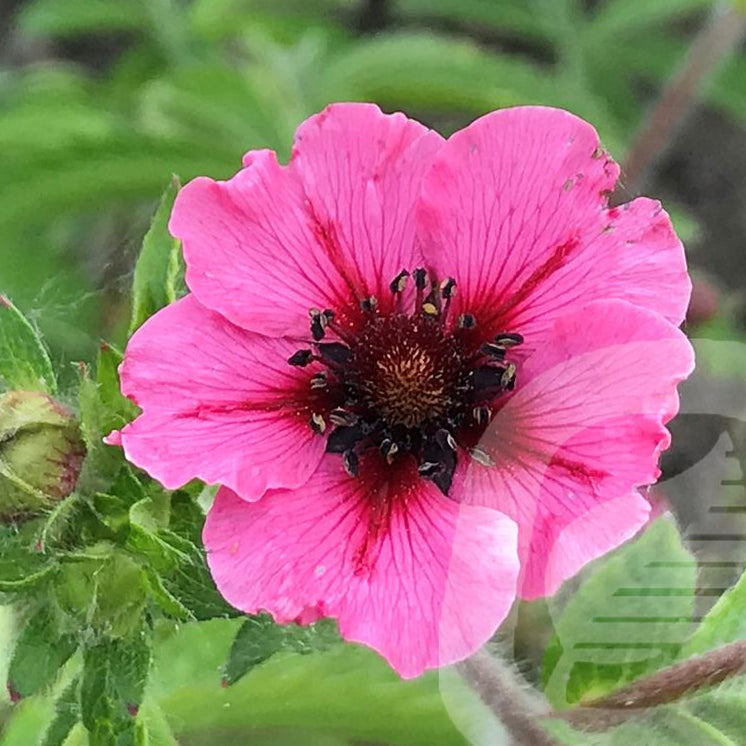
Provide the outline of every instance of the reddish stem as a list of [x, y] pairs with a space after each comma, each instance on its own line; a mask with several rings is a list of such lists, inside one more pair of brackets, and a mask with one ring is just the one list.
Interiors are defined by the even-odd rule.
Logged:
[[694, 104], [698, 93], [709, 78], [734, 51], [746, 30], [746, 13], [738, 10], [731, 4], [717, 6], [709, 21], [701, 30], [693, 42], [680, 71], [670, 79], [629, 149], [623, 168], [623, 176], [627, 190], [633, 193], [639, 190], [647, 172], [670, 144], [674, 133]]

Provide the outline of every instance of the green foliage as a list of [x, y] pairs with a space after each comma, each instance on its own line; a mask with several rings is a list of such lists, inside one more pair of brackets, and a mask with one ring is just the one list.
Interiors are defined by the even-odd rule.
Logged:
[[54, 393], [57, 385], [48, 353], [37, 331], [6, 296], [0, 295], [0, 348], [3, 352], [0, 356], [0, 381], [4, 382], [7, 388], [26, 390], [36, 390]]
[[726, 591], [718, 600], [691, 636], [682, 647], [681, 654], [682, 659], [698, 654], [731, 642], [746, 638], [746, 574], [744, 574], [733, 587]]
[[232, 685], [257, 665], [262, 663], [278, 652], [287, 651], [305, 654], [328, 649], [332, 645], [339, 643], [340, 639], [332, 620], [322, 620], [310, 626], [286, 625], [277, 625], [269, 615], [257, 615], [247, 619], [237, 633], [232, 645], [225, 669], [225, 682]]
[[151, 660], [151, 649], [148, 636], [144, 634], [137, 634], [126, 640], [99, 639], [85, 648], [83, 658], [83, 667], [80, 688], [80, 707], [81, 719], [88, 731], [89, 746], [134, 746], [141, 742], [138, 733], [137, 712], [142, 700]]
[[31, 592], [54, 576], [58, 564], [40, 550], [39, 544], [38, 523], [28, 523], [19, 526], [13, 524], [0, 526], [0, 594], [12, 594]]
[[31, 696], [54, 683], [61, 667], [77, 649], [77, 641], [74, 635], [62, 632], [54, 610], [46, 604], [40, 608], [32, 607], [15, 646], [9, 670], [9, 686], [21, 697]]
[[[680, 22], [700, 18], [713, 0], [604, 0], [585, 12], [577, 2], [449, 0], [399, 0], [390, 3], [391, 27], [371, 37], [354, 33], [360, 4], [341, 1], [194, 0], [190, 3], [136, 0], [30, 0], [16, 17], [19, 38], [79, 39], [88, 34], [127, 34], [125, 50], [95, 77], [73, 66], [47, 64], [7, 73], [4, 102], [0, 109], [0, 262], [4, 267], [3, 289], [27, 309], [46, 299], [37, 297], [39, 286], [54, 276], [57, 318], [48, 311], [41, 320], [53, 347], [84, 349], [89, 342], [75, 326], [99, 336], [100, 299], [82, 291], [91, 282], [67, 260], [82, 247], [107, 261], [121, 254], [122, 244], [100, 246], [100, 236], [140, 223], [143, 204], [152, 204], [173, 172], [187, 180], [201, 173], [224, 178], [237, 168], [241, 151], [268, 146], [287, 156], [293, 131], [299, 121], [332, 100], [369, 100], [419, 116], [447, 132], [492, 109], [515, 104], [536, 103], [564, 106], [592, 119], [617, 157], [645, 111], [639, 82], [658, 84], [685, 55], [688, 38]], [[737, 57], [711, 85], [710, 101], [746, 120], [743, 57]], [[143, 314], [135, 309], [133, 327]]]
[[79, 688], [79, 679], [75, 678], [66, 688], [55, 703], [55, 716], [44, 733], [44, 739], [41, 746], [63, 746], [70, 732], [80, 719]]
[[88, 458], [85, 465], [82, 481], [92, 489], [103, 489], [105, 484], [116, 475], [121, 476], [124, 462], [121, 453], [104, 443], [103, 439], [113, 431], [122, 427], [134, 417], [137, 411], [136, 406], [121, 393], [117, 368], [122, 359], [122, 354], [109, 344], [101, 343], [99, 350], [94, 378], [85, 363], [79, 366], [80, 379], [78, 396], [82, 430], [88, 452]]
[[[447, 133], [491, 109], [518, 104], [562, 105], [592, 120], [613, 152], [620, 156], [645, 111], [645, 90], [656, 88], [683, 60], [693, 29], [713, 4], [712, 0], [504, 0], [391, 0], [389, 26], [374, 35], [359, 32], [361, 4], [341, 0], [31, 0], [16, 17], [17, 40], [48, 39], [77, 42], [90, 33], [113, 50], [99, 69], [47, 60], [0, 74], [0, 262], [3, 287], [24, 309], [39, 308], [29, 319], [0, 295], [0, 377], [6, 387], [65, 392], [66, 401], [77, 400], [88, 455], [75, 494], [25, 524], [0, 526], [0, 594], [26, 618], [16, 637], [9, 675], [12, 691], [24, 697], [0, 739], [0, 745], [174, 746], [177, 737], [187, 743], [275, 740], [277, 728], [296, 730], [294, 743], [365, 741], [407, 745], [465, 743], [442, 702], [437, 675], [403, 683], [373, 651], [340, 643], [334, 622], [278, 626], [266, 614], [238, 621], [211, 581], [202, 546], [202, 484], [169, 492], [125, 461], [120, 448], [103, 444], [103, 437], [129, 423], [139, 409], [120, 392], [118, 348], [101, 343], [95, 365], [79, 364], [77, 380], [70, 380], [68, 359], [91, 358], [93, 340], [114, 335], [120, 341], [185, 291], [180, 247], [166, 229], [178, 183], [163, 194], [135, 265], [131, 309], [115, 289], [132, 264], [122, 261], [171, 175], [226, 177], [237, 169], [242, 151], [267, 146], [288, 157], [294, 128], [304, 118], [333, 100], [374, 100], [388, 110], [401, 109]], [[557, 601], [556, 628], [543, 662], [547, 696], [557, 708], [583, 703], [679, 660], [744, 636], [744, 579], [723, 596], [691, 635], [696, 566], [672, 523], [661, 519], [637, 539], [587, 570], [574, 594], [568, 586]], [[551, 726], [560, 742], [577, 744], [740, 744], [746, 731], [746, 683], [736, 680], [643, 715], [605, 733], [580, 733], [556, 721]], [[746, 122], [746, 59], [739, 53], [712, 82], [707, 100], [730, 115]], [[692, 226], [685, 213], [676, 225]]]
[[696, 572], [693, 556], [683, 547], [677, 527], [669, 520], [661, 518], [637, 539], [598, 563], [555, 620], [555, 633], [546, 651], [544, 665], [545, 694], [553, 705], [559, 708], [605, 695], [622, 685], [673, 662], [691, 630]]
[[[223, 666], [241, 624], [239, 620], [213, 621], [183, 625], [157, 648], [151, 688], [179, 738], [188, 734], [200, 735], [207, 743], [241, 742], [256, 735], [257, 740], [270, 729], [296, 729], [301, 733], [334, 733], [353, 742], [370, 742], [406, 746], [467, 746], [445, 706], [440, 690], [438, 673], [431, 673], [412, 681], [402, 682], [383, 660], [371, 650], [355, 645], [337, 645], [325, 652], [300, 655], [290, 653], [274, 656], [229, 687], [222, 686]], [[276, 732], [269, 731], [268, 746], [277, 738]], [[312, 743], [308, 735], [297, 743]]]
[[179, 188], [178, 180], [175, 178], [164, 194], [148, 231], [145, 236], [140, 254], [135, 267], [132, 301], [133, 307], [129, 333], [130, 335], [146, 320], [158, 310], [173, 302], [184, 289], [182, 276], [183, 271], [181, 258], [180, 243], [169, 234], [167, 226], [175, 198]]
[[746, 731], [746, 680], [740, 678], [700, 694], [683, 699], [673, 704], [662, 706], [634, 715], [626, 722], [600, 732], [581, 732], [563, 723], [548, 721], [548, 729], [560, 743], [569, 746], [628, 746], [633, 743], [648, 746], [740, 746], [743, 742], [743, 735]]

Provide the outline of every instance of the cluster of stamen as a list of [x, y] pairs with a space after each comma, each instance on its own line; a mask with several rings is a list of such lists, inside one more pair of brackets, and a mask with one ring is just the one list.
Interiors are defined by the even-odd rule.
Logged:
[[[515, 388], [516, 365], [506, 360], [508, 350], [524, 341], [519, 334], [504, 333], [481, 345], [475, 342], [476, 317], [463, 312], [453, 324], [448, 321], [457, 283], [450, 277], [439, 283], [418, 267], [411, 274], [404, 269], [389, 285], [395, 299], [393, 312], [382, 314], [375, 296], [360, 302], [365, 321], [354, 334], [336, 323], [333, 309], [310, 309], [311, 348], [298, 350], [287, 360], [291, 365], [304, 367], [319, 362], [323, 367], [309, 379], [315, 400], [326, 404], [310, 415], [309, 425], [317, 434], [327, 436], [327, 452], [341, 454], [345, 470], [354, 477], [358, 473], [361, 456], [368, 450], [377, 449], [387, 464], [394, 464], [404, 453], [415, 456], [421, 476], [433, 481], [444, 494], [448, 494], [456, 466], [458, 445], [469, 447], [460, 438], [468, 434], [471, 456], [482, 465], [492, 465], [490, 457], [475, 444], [493, 416], [492, 404], [500, 394]], [[414, 308], [410, 314], [403, 311], [405, 285], [411, 276], [415, 287]], [[338, 340], [325, 342], [330, 331]]]

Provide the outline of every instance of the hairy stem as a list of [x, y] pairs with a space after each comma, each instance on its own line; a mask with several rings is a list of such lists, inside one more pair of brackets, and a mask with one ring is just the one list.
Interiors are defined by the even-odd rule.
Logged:
[[505, 662], [482, 651], [456, 666], [460, 673], [513, 737], [515, 746], [556, 746], [556, 740], [542, 729], [541, 721], [547, 717], [561, 719], [579, 729], [591, 731], [604, 731], [641, 714], [648, 709], [671, 703], [705, 688], [719, 684], [732, 677], [746, 673], [746, 640], [727, 645], [692, 658], [638, 680], [613, 692], [609, 695], [563, 712], [554, 712], [540, 695], [529, 687]]
[[553, 715], [577, 727], [590, 730], [604, 730], [634, 716], [640, 715], [643, 710], [672, 702], [704, 688], [716, 685], [734, 676], [746, 673], [746, 641], [739, 641], [694, 657], [641, 679], [615, 691], [606, 697], [589, 702], [582, 706]]
[[457, 670], [496, 716], [512, 737], [515, 746], [557, 746], [557, 742], [542, 729], [539, 719], [550, 714], [550, 709], [546, 702], [523, 681], [505, 662], [482, 651], [457, 665]]
[[635, 138], [628, 152], [622, 171], [627, 190], [633, 193], [639, 190], [648, 171], [669, 145], [674, 133], [696, 101], [697, 95], [706, 81], [735, 50], [746, 29], [746, 13], [729, 2], [716, 7], [708, 22], [694, 40], [680, 70], [670, 79]]

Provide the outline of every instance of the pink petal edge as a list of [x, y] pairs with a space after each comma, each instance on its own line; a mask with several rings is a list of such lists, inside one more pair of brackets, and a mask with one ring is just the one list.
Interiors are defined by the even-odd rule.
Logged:
[[600, 147], [598, 135], [591, 125], [568, 112], [544, 107], [519, 107], [492, 112], [451, 136], [440, 150], [424, 180], [417, 210], [419, 235], [426, 258], [441, 276], [454, 276], [460, 285], [455, 312], [472, 312], [483, 327], [521, 332], [531, 343], [543, 342], [558, 317], [581, 309], [590, 301], [606, 299], [623, 299], [660, 314], [676, 325], [683, 321], [691, 290], [683, 249], [658, 201], [641, 198], [619, 208], [608, 208], [607, 201], [620, 169]]
[[280, 623], [313, 621], [320, 616], [337, 617], [343, 638], [375, 648], [406, 679], [428, 670], [466, 658], [489, 639], [512, 606], [518, 569], [515, 553], [516, 525], [494, 510], [459, 504], [442, 496], [432, 484], [418, 479], [393, 497], [407, 501], [404, 510], [394, 510], [388, 528], [371, 540], [370, 507], [377, 498], [390, 499], [388, 487], [348, 477], [335, 459], [328, 459], [302, 488], [291, 491], [269, 491], [259, 503], [245, 503], [227, 489], [221, 489], [207, 518], [203, 536], [211, 572], [221, 593], [234, 606], [248, 613], [267, 611]]
[[298, 346], [289, 340], [273, 340], [242, 330], [203, 306], [190, 295], [161, 310], [144, 324], [130, 340], [120, 372], [123, 390], [144, 412], [109, 440], [120, 440], [128, 459], [172, 490], [195, 478], [231, 487], [246, 499], [258, 499], [267, 488], [300, 486], [311, 475], [323, 456], [325, 441], [314, 434], [308, 424], [311, 414], [307, 409], [310, 371], [291, 367], [286, 360]]
[[647, 521], [649, 506], [635, 489], [653, 483], [659, 477], [658, 458], [671, 441], [665, 423], [679, 410], [676, 384], [688, 376], [693, 367], [693, 349], [682, 333], [659, 316], [622, 301], [589, 303], [584, 311], [557, 320], [550, 340], [520, 367], [516, 391], [498, 412], [479, 444], [496, 465], [488, 468], [475, 463], [466, 472], [464, 491], [467, 501], [496, 508], [516, 521], [519, 527], [519, 553], [523, 567], [519, 593], [524, 599], [553, 594], [562, 582], [587, 563], [629, 538]]
[[177, 196], [169, 226], [172, 234], [183, 241], [187, 284], [201, 302], [243, 328], [271, 336], [306, 336], [309, 308], [333, 308], [343, 324], [359, 321], [359, 300], [378, 294], [382, 307], [389, 302], [388, 284], [400, 270], [422, 263], [414, 238], [414, 207], [420, 180], [442, 142], [441, 136], [401, 114], [385, 115], [373, 104], [335, 104], [300, 125], [289, 166], [280, 166], [272, 150], [252, 151], [244, 158], [244, 168], [226, 182], [200, 177], [187, 184]]

